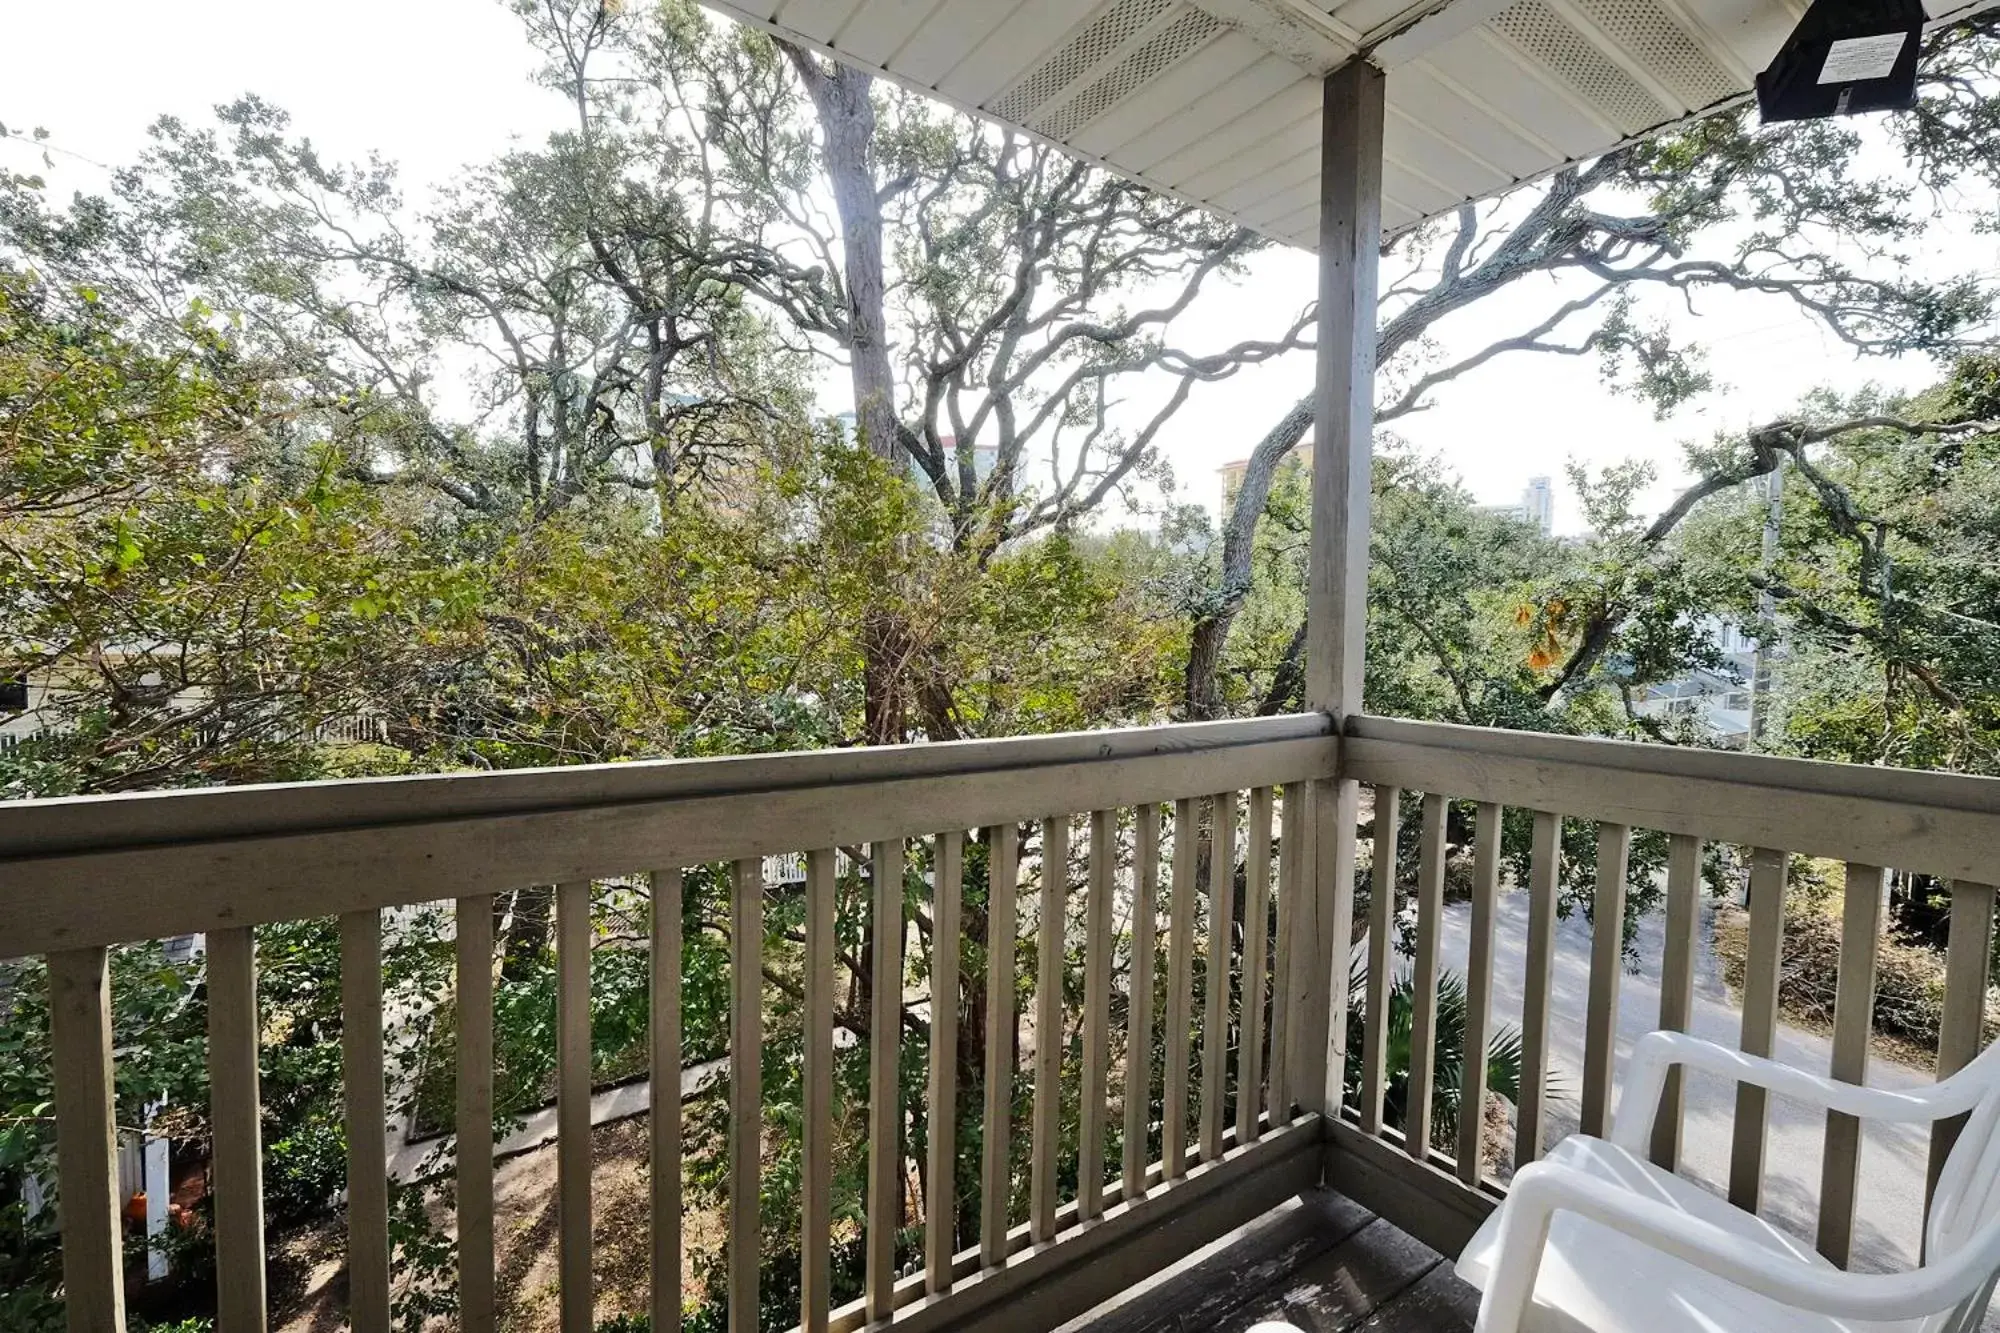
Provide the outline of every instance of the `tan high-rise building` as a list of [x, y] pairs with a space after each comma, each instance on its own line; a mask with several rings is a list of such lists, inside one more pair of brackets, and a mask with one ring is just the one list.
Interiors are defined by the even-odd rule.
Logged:
[[[1246, 458], [1226, 463], [1218, 469], [1222, 484], [1221, 497], [1222, 501], [1221, 516], [1226, 521], [1233, 510], [1237, 494], [1240, 489], [1250, 461]], [[1310, 434], [1292, 452], [1282, 466], [1294, 464], [1302, 468], [1308, 477], [1312, 473], [1313, 445]]]

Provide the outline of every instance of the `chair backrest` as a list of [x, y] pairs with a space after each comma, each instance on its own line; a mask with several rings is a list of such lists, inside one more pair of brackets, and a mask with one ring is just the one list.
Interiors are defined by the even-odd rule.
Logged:
[[[2000, 1220], [2000, 1043], [1995, 1043], [1948, 1081], [1986, 1089], [1969, 1115], [1942, 1169], [1925, 1230], [1927, 1264], [1955, 1252], [1991, 1223]], [[1996, 1277], [1990, 1273], [1982, 1287], [1950, 1310], [1924, 1322], [1925, 1333], [1979, 1329]]]

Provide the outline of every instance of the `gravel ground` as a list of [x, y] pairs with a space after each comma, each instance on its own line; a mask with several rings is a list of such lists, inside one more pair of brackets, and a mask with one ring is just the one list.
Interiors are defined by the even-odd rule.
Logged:
[[[496, 1230], [501, 1324], [513, 1333], [536, 1333], [557, 1328], [557, 1222], [555, 1149], [552, 1144], [498, 1163], [495, 1176]], [[597, 1281], [596, 1318], [600, 1321], [622, 1313], [641, 1314], [646, 1310], [650, 1245], [648, 1198], [648, 1119], [642, 1116], [597, 1126], [593, 1131], [593, 1240]], [[345, 1277], [339, 1262], [344, 1240], [340, 1222], [293, 1238], [278, 1248], [294, 1278], [284, 1292], [274, 1291], [274, 1327], [284, 1333], [336, 1333], [345, 1328]], [[684, 1273], [693, 1273], [692, 1255], [718, 1249], [724, 1232], [719, 1216], [692, 1211], [684, 1217]], [[683, 1299], [701, 1295], [690, 1279]], [[440, 1216], [450, 1230], [449, 1214]]]

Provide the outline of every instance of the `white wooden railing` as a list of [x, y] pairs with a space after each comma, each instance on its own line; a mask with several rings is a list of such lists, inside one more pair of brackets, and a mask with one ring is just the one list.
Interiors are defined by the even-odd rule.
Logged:
[[[1884, 868], [1942, 876], [1954, 885], [1939, 1073], [1960, 1067], [1980, 1044], [2000, 845], [2000, 781], [1371, 718], [1353, 719], [1337, 741], [1324, 717], [1304, 716], [993, 742], [0, 804], [0, 956], [49, 958], [66, 1297], [73, 1330], [123, 1327], [106, 948], [127, 940], [206, 932], [220, 1333], [264, 1328], [255, 925], [337, 914], [341, 921], [351, 1319], [365, 1333], [388, 1328], [390, 1296], [381, 985], [382, 910], [456, 898], [459, 1284], [463, 1328], [491, 1329], [496, 1305], [492, 1184], [493, 894], [555, 883], [559, 1010], [557, 1179], [562, 1327], [590, 1328], [589, 967], [591, 882], [649, 872], [654, 889], [650, 1058], [656, 1072], [681, 1068], [679, 896], [684, 867], [730, 863], [732, 983], [727, 1289], [736, 1330], [756, 1327], [761, 1097], [761, 910], [774, 858], [805, 856], [803, 1328], [1049, 1328], [1324, 1176], [1446, 1249], [1500, 1197], [1483, 1161], [1481, 1100], [1496, 970], [1522, 970], [1524, 1065], [1513, 1158], [1530, 1161], [1547, 1147], [1552, 965], [1564, 819], [1595, 822], [1598, 852], [1579, 1098], [1582, 1128], [1601, 1132], [1613, 1104], [1628, 854], [1635, 829], [1669, 834], [1659, 1026], [1689, 1023], [1703, 843], [1739, 845], [1752, 872], [1741, 1046], [1768, 1051], [1777, 1024], [1787, 852], [1845, 861], [1849, 891], [1834, 1024], [1833, 1073], [1865, 1077]], [[1392, 1129], [1382, 1116], [1393, 894], [1371, 898], [1360, 1098], [1333, 1121], [1293, 1112], [1328, 1104], [1345, 1038], [1339, 840], [1308, 833], [1347, 803], [1343, 781], [1374, 787], [1373, 883], [1394, 884], [1398, 794], [1420, 793], [1409, 1124]], [[836, 1309], [831, 1276], [835, 848], [869, 848], [874, 966], [910, 983], [873, 989], [864, 1291]], [[905, 1220], [899, 1022], [907, 994], [952, 995], [983, 983], [987, 997], [981, 1209], [972, 1235], [954, 1225], [956, 1061], [932, 1061], [925, 1216]], [[1477, 804], [1462, 1108], [1454, 1151], [1432, 1149], [1428, 1122], [1450, 801]], [[958, 936], [966, 838], [988, 848], [992, 939], [1033, 923], [1039, 960], [1026, 1015], [1012, 968], [961, 978], [957, 950], [935, 949], [932, 976], [904, 967], [903, 863], [912, 839], [930, 839], [933, 937]], [[651, 1117], [654, 1329], [676, 1325], [681, 1277], [680, 1102], [666, 1096]], [[1079, 1187], [1064, 1198], [1059, 1043], [1034, 1039], [1033, 1114], [1011, 1122], [1011, 1037], [1025, 1018], [1035, 1034], [1081, 1030]], [[1819, 1247], [1845, 1263], [1853, 1232], [1859, 1153], [1854, 1123], [1830, 1116], [1822, 1172]], [[1534, 811], [1525, 955], [1494, 952], [1504, 809]], [[1764, 1186], [1768, 1107], [1755, 1089], [1735, 1097], [1729, 1195], [1754, 1208]], [[1678, 1162], [1683, 1089], [1671, 1083], [1653, 1155]], [[1026, 1213], [1011, 1211], [1011, 1139], [1028, 1135]], [[923, 1225], [922, 1260], [898, 1271], [895, 1238], [905, 1221]], [[935, 1050], [954, 1051], [956, 1007], [934, 1004]], [[1194, 1004], [1196, 959], [1235, 981]], [[1064, 1009], [1071, 954], [1081, 956], [1081, 1012]], [[1115, 1033], [1117, 952], [1124, 952], [1125, 1032]], [[1153, 1010], [1155, 944], [1167, 970], [1163, 1012]], [[1107, 1161], [1111, 1114], [1123, 1114], [1121, 1160]], [[1068, 865], [1080, 839], [1082, 884], [1042, 868]], [[1935, 1132], [1933, 1174], [1955, 1127]], [[1168, 1114], [1146, 1123], [1154, 1087]], [[1150, 1067], [1157, 1024], [1165, 1067]], [[1079, 891], [1081, 928], [1064, 925]]]
[[[1506, 807], [1534, 811], [1525, 957], [1504, 964], [1523, 968], [1523, 1064], [1513, 1157], [1517, 1165], [1537, 1158], [1547, 1146], [1551, 987], [1564, 819], [1594, 821], [1597, 846], [1579, 1105], [1582, 1132], [1603, 1134], [1612, 1106], [1629, 856], [1635, 829], [1669, 834], [1658, 1027], [1685, 1030], [1691, 1015], [1703, 843], [1734, 844], [1750, 866], [1747, 960], [1741, 999], [1740, 1049], [1770, 1055], [1777, 1026], [1789, 853], [1844, 861], [1847, 888], [1833, 1027], [1832, 1075], [1864, 1081], [1870, 1045], [1885, 867], [1950, 880], [1952, 903], [1937, 1071], [1940, 1078], [1963, 1066], [1980, 1048], [2000, 863], [2000, 780], [1366, 717], [1352, 720], [1342, 741], [1341, 776], [1373, 787], [1372, 884], [1396, 883], [1399, 795], [1423, 793], [1415, 897], [1412, 1054], [1405, 1133], [1383, 1126], [1385, 994], [1392, 968], [1387, 952], [1397, 895], [1372, 895], [1362, 1091], [1352, 1132], [1392, 1144], [1433, 1169], [1416, 1176], [1470, 1221], [1491, 1207], [1499, 1191], [1483, 1169], [1482, 1102], [1493, 990], [1495, 909], [1501, 880], [1501, 821]], [[1449, 800], [1477, 803], [1461, 1109], [1454, 1154], [1432, 1149], [1428, 1121]], [[1858, 1122], [1837, 1113], [1827, 1117], [1817, 1246], [1844, 1267], [1852, 1246], [1859, 1162]], [[1763, 1201], [1769, 1108], [1763, 1090], [1742, 1086], [1735, 1097], [1727, 1194], [1752, 1211]], [[1680, 1164], [1683, 1093], [1677, 1074], [1667, 1084], [1651, 1155], [1669, 1168]], [[1930, 1185], [1959, 1126], [1945, 1122], [1932, 1133]], [[1453, 1227], [1429, 1227], [1439, 1243], [1449, 1243]]]
[[[592, 881], [649, 872], [653, 886], [650, 1056], [658, 1098], [651, 1119], [652, 1328], [678, 1326], [681, 1288], [681, 885], [685, 866], [732, 865], [727, 1289], [733, 1330], [758, 1326], [764, 905], [767, 857], [806, 852], [803, 1327], [851, 1331], [896, 1313], [898, 1328], [1048, 1327], [1318, 1178], [1318, 1122], [1290, 1111], [1324, 1075], [1324, 1023], [1287, 1022], [1303, 1008], [1326, 1014], [1325, 966], [1291, 966], [1306, 881], [1299, 829], [1309, 792], [1330, 788], [1337, 748], [1327, 719], [1317, 715], [993, 742], [0, 804], [0, 959], [46, 954], [50, 978], [65, 1300], [76, 1333], [123, 1328], [120, 1227], [113, 1135], [109, 946], [196, 931], [207, 935], [218, 1331], [247, 1333], [267, 1326], [259, 1125], [256, 925], [337, 914], [340, 922], [350, 1319], [358, 1333], [387, 1333], [392, 1297], [385, 1126], [381, 913], [412, 903], [456, 899], [459, 1323], [491, 1330], [496, 1313], [493, 1173], [493, 894], [554, 883], [558, 1004], [557, 1177], [561, 1327], [580, 1333], [592, 1328], [589, 967]], [[832, 1196], [835, 847], [870, 847], [873, 955], [877, 977], [905, 976], [904, 860], [909, 840], [932, 838], [934, 939], [957, 939], [967, 831], [990, 851], [992, 939], [1014, 939], [1024, 874], [1033, 894], [1039, 972], [1033, 981], [1034, 1089], [1026, 1218], [1010, 1214], [1011, 1056], [1018, 979], [1010, 967], [989, 969], [982, 1211], [976, 1236], [954, 1228], [955, 1059], [932, 1060], [924, 1262], [906, 1275], [895, 1264], [907, 1169], [901, 1146], [901, 985], [873, 987], [864, 1293], [833, 1309], [828, 1268]], [[1075, 1198], [1059, 1198], [1061, 1042], [1068, 950], [1082, 947], [1080, 1137]], [[1126, 1061], [1112, 1067], [1114, 907], [1130, 913]], [[1087, 820], [1082, 939], [1067, 937], [1072, 817]], [[1152, 1071], [1154, 943], [1165, 925], [1164, 1069]], [[935, 998], [960, 994], [959, 951], [945, 947], [918, 986]], [[955, 1051], [955, 1005], [933, 1004], [934, 1051]], [[1158, 1159], [1149, 1156], [1147, 1109], [1157, 1076], [1166, 1107]], [[1123, 1101], [1123, 1160], [1106, 1163], [1107, 1118]], [[1192, 1012], [1196, 951], [1221, 984]], [[1024, 865], [1020, 828], [1039, 823], [1038, 855]], [[1243, 922], [1232, 922], [1239, 862], [1248, 895]], [[1162, 867], [1163, 810], [1171, 807], [1171, 854]], [[1156, 906], [1162, 869], [1171, 869], [1169, 899]]]

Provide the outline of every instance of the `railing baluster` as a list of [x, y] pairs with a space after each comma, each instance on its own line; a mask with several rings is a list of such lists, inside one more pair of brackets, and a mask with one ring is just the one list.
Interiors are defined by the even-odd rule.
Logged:
[[121, 1223], [119, 1209], [108, 950], [100, 946], [52, 953], [47, 957], [60, 1202], [63, 1280], [68, 1333], [123, 1333], [125, 1328]]
[[1233, 933], [1235, 840], [1237, 800], [1234, 791], [1213, 797], [1208, 882], [1209, 906], [1202, 1059], [1203, 1072], [1199, 1127], [1199, 1159], [1206, 1162], [1220, 1155], [1227, 1099], [1227, 1013], [1229, 1008]]
[[1111, 907], [1117, 879], [1116, 811], [1094, 811], [1090, 823], [1089, 878], [1087, 889], [1082, 1067], [1079, 1115], [1078, 1217], [1088, 1221], [1102, 1214], [1104, 1191], [1104, 1145], [1108, 1084], [1111, 983]]
[[1269, 932], [1272, 789], [1262, 786], [1250, 792], [1246, 860], [1246, 904], [1243, 976], [1239, 1015], [1240, 1043], [1236, 1126], [1238, 1143], [1253, 1143], [1259, 1136], [1263, 1097], [1263, 1053]]
[[1373, 790], [1374, 811], [1372, 867], [1370, 881], [1368, 962], [1365, 986], [1362, 1081], [1360, 1124], [1363, 1131], [1374, 1135], [1382, 1129], [1386, 1079], [1386, 1059], [1392, 955], [1391, 951], [1397, 888], [1397, 848], [1400, 814], [1400, 790], [1394, 787], [1377, 786]]
[[1284, 785], [1280, 807], [1279, 858], [1269, 1040], [1268, 1103], [1274, 1125], [1289, 1120], [1291, 1109], [1297, 1100], [1289, 1086], [1288, 1042], [1290, 1037], [1290, 1015], [1289, 992], [1303, 839], [1299, 835], [1306, 802], [1306, 784], [1295, 782]]
[[1058, 1155], [1060, 1147], [1060, 1078], [1063, 1049], [1062, 1018], [1068, 865], [1069, 817], [1063, 815], [1043, 821], [1038, 940], [1038, 972], [1035, 1003], [1035, 1077], [1031, 1150], [1030, 1233], [1036, 1243], [1053, 1237], [1057, 1209]]
[[1623, 934], [1631, 837], [1629, 826], [1601, 823], [1598, 827], [1597, 871], [1592, 906], [1592, 954], [1585, 1026], [1585, 1049], [1580, 1128], [1587, 1135], [1603, 1136], [1608, 1128], [1612, 1098], [1618, 1003], [1623, 967]]
[[831, 1223], [833, 1171], [833, 1019], [835, 996], [836, 852], [825, 848], [808, 853], [806, 873], [806, 908], [803, 1123], [801, 1333], [826, 1333], [831, 1305]]
[[1544, 1145], [1549, 1059], [1548, 1042], [1558, 884], [1561, 871], [1561, 815], [1539, 810], [1535, 812], [1531, 856], [1523, 999], [1521, 1097], [1518, 1105], [1514, 1162], [1516, 1169], [1541, 1157]]
[[654, 871], [652, 879], [649, 971], [650, 1138], [651, 1262], [651, 1333], [676, 1333], [681, 1324], [682, 1098], [683, 1034], [682, 1030], [683, 902], [683, 872], [677, 868]]
[[457, 1016], [455, 1162], [460, 1324], [465, 1333], [489, 1333], [495, 1326], [495, 1249], [493, 1167], [493, 1021], [494, 901], [489, 895], [458, 898], [454, 907], [455, 971], [455, 1007]]
[[[1675, 835], [1670, 839], [1663, 962], [1660, 992], [1659, 1028], [1686, 1032], [1692, 1016], [1693, 972], [1698, 930], [1698, 900], [1702, 839], [1686, 835]], [[1655, 1121], [1651, 1145], [1651, 1160], [1671, 1172], [1678, 1169], [1681, 1148], [1684, 1089], [1682, 1071], [1676, 1067], [1668, 1071]]]
[[1168, 984], [1163, 1081], [1163, 1118], [1162, 1147], [1163, 1179], [1172, 1181], [1184, 1174], [1189, 1080], [1189, 1027], [1192, 1014], [1192, 958], [1198, 835], [1196, 801], [1190, 797], [1176, 800], [1168, 953]]
[[[1836, 989], [1830, 1076], [1854, 1084], [1865, 1084], [1872, 1029], [1876, 967], [1886, 871], [1880, 867], [1850, 863], [1845, 866], [1841, 940]], [[1827, 1112], [1817, 1248], [1832, 1263], [1844, 1270], [1850, 1261], [1860, 1150], [1860, 1120], [1842, 1112]]]
[[[1988, 971], [1992, 951], [1996, 889], [1990, 885], [1956, 880], [1951, 887], [1951, 915], [1949, 921], [1944, 1009], [1940, 1024], [1936, 1077], [1942, 1081], [1969, 1063], [1981, 1049]], [[1926, 1180], [1926, 1219], [1939, 1175], [1967, 1119], [1958, 1115], [1938, 1123], [1932, 1131]]]
[[562, 882], [556, 889], [557, 1032], [557, 1145], [560, 1324], [564, 1333], [589, 1333], [594, 1324], [592, 1208], [590, 981], [591, 947], [591, 881]]
[[1010, 823], [985, 829], [988, 852], [988, 957], [984, 1129], [982, 1138], [981, 1203], [981, 1266], [994, 1267], [1004, 1260], [1012, 1191], [1010, 1145], [1017, 1035], [1016, 992], [1017, 899], [1019, 843], [1017, 826]]
[[343, 1073], [348, 1167], [348, 1258], [350, 1321], [355, 1333], [387, 1333], [390, 1322], [390, 1258], [386, 1148], [381, 919], [377, 909], [344, 912], [340, 918]]
[[936, 846], [930, 992], [931, 1029], [927, 1136], [926, 1237], [927, 1290], [934, 1295], [951, 1289], [954, 1242], [956, 1151], [956, 1082], [963, 832], [955, 830], [938, 835]]
[[1495, 917], [1498, 903], [1503, 817], [1502, 806], [1484, 801], [1478, 805], [1468, 946], [1467, 1005], [1462, 1052], [1461, 1088], [1456, 1152], [1459, 1180], [1476, 1188], [1482, 1179], [1484, 1154], [1483, 1119], [1488, 1088], [1487, 1049], [1492, 1024], [1491, 1013]]
[[[872, 1323], [892, 1314], [895, 1276], [895, 1244], [902, 1220], [904, 1172], [901, 1144], [903, 1109], [899, 1059], [904, 995], [904, 960], [905, 938], [903, 875], [904, 849], [900, 839], [873, 844], [873, 983], [871, 1017], [871, 1060], [865, 1282], [868, 1316]], [[757, 1326], [754, 1302], [740, 1333], [753, 1333]], [[749, 1231], [754, 1246], [755, 1225]], [[755, 1261], [750, 1265], [754, 1284]]]
[[1345, 972], [1352, 954], [1352, 913], [1359, 805], [1359, 783], [1345, 779], [1316, 781], [1313, 785], [1312, 847], [1313, 928], [1316, 939], [1306, 980], [1310, 982], [1298, 1043], [1299, 1078], [1313, 1110], [1327, 1116], [1340, 1116], [1344, 1112], [1349, 995]]
[[261, 1333], [267, 1323], [264, 1228], [261, 1174], [258, 1005], [252, 928], [236, 927], [207, 934], [208, 1051], [213, 1149], [212, 1169], [217, 1283], [217, 1327], [220, 1333]]
[[1411, 1053], [1404, 1134], [1406, 1151], [1420, 1161], [1427, 1160], [1430, 1147], [1437, 1019], [1437, 982], [1440, 926], [1443, 910], [1443, 885], [1448, 801], [1442, 794], [1426, 793], [1423, 805], [1417, 897], [1417, 945], [1413, 973]]
[[[1787, 873], [1787, 854], [1782, 850], [1758, 848], [1752, 852], [1749, 912], [1749, 935], [1743, 987], [1743, 1013], [1740, 1049], [1749, 1055], [1770, 1056], [1775, 1041], [1783, 934], [1783, 912]], [[1760, 1209], [1768, 1117], [1768, 1090], [1745, 1083], [1738, 1083], [1728, 1191], [1729, 1202], [1752, 1214]]]
[[1153, 1018], [1153, 976], [1157, 940], [1156, 905], [1160, 825], [1160, 811], [1157, 805], [1145, 804], [1135, 810], [1136, 843], [1131, 937], [1132, 957], [1129, 982], [1124, 1135], [1122, 1166], [1123, 1195], [1126, 1200], [1138, 1199], [1145, 1191], [1149, 1120]]

